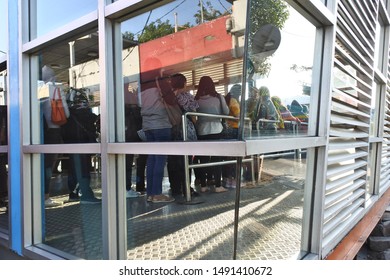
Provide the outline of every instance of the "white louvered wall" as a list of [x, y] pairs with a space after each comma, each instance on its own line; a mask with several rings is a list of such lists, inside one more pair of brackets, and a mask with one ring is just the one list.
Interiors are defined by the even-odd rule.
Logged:
[[374, 54], [375, 26], [378, 10], [378, 1], [372, 0], [339, 1], [338, 10], [334, 69], [334, 86], [332, 92], [331, 112], [327, 168], [327, 177], [324, 206], [322, 256], [327, 255], [334, 246], [342, 239], [361, 216], [364, 210], [368, 160], [371, 100], [374, 75]]

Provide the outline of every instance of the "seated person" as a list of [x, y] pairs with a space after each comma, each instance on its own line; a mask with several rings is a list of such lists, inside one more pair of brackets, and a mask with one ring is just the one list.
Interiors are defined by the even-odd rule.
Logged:
[[[280, 97], [276, 96], [272, 96], [271, 99], [277, 111], [278, 111], [283, 124], [283, 128], [285, 128], [287, 130], [291, 130], [293, 129], [293, 125], [298, 124], [298, 125], [301, 123], [299, 119], [293, 116], [287, 107], [281, 101]], [[280, 125], [279, 128], [282, 128]]]
[[300, 120], [301, 123], [299, 127], [302, 129], [307, 130], [308, 122], [308, 114], [304, 112], [306, 111], [304, 110], [308, 111], [306, 106], [306, 110], [297, 100], [293, 100], [290, 106], [290, 110], [292, 115]]
[[279, 121], [279, 117], [276, 109], [270, 97], [270, 93], [268, 88], [262, 85], [259, 89], [260, 100], [257, 109], [257, 114], [255, 120], [258, 125], [259, 130], [267, 134], [273, 134], [276, 132]]

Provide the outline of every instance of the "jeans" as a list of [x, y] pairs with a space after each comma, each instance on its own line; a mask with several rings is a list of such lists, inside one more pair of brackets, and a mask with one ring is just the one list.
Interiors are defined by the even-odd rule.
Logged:
[[[147, 195], [158, 195], [162, 193], [162, 182], [164, 174], [164, 170], [167, 159], [167, 155], [148, 155], [146, 171], [147, 175]], [[146, 136], [148, 142], [163, 142], [171, 140], [171, 128], [166, 128], [164, 129], [157, 129], [149, 130], [145, 131]]]
[[[69, 180], [71, 180], [75, 180], [72, 182], [78, 182], [81, 193], [81, 200], [91, 199], [95, 197], [93, 192], [90, 186], [91, 178], [90, 174], [91, 170], [91, 156], [88, 154], [69, 154], [70, 161], [69, 159], [69, 165], [68, 176], [70, 176]], [[70, 193], [74, 189], [69, 189]], [[68, 186], [70, 187], [69, 181], [68, 182]]]
[[[50, 184], [54, 166], [57, 160], [58, 156], [58, 154], [45, 154], [44, 157], [45, 178], [44, 191], [45, 194], [48, 195], [50, 191]], [[45, 131], [44, 138], [44, 143], [47, 144], [59, 144], [63, 142], [62, 140], [61, 129], [59, 128], [49, 128]]]
[[[141, 192], [145, 191], [145, 169], [148, 155], [147, 155], [142, 154], [137, 156], [136, 163], [136, 191]], [[131, 189], [132, 183], [132, 173], [133, 169], [132, 164], [134, 159], [134, 155], [133, 154], [130, 154], [126, 155], [126, 189], [127, 191]]]

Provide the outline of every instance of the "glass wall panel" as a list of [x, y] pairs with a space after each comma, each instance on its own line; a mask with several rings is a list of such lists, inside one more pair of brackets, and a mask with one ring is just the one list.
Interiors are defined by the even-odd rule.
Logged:
[[[256, 184], [250, 183], [246, 183], [242, 185], [240, 202], [237, 253], [237, 259], [242, 260], [276, 260], [299, 259], [299, 255], [301, 247], [301, 237], [303, 218], [303, 202], [306, 171], [306, 155], [300, 151], [285, 151], [283, 152], [266, 154], [256, 157], [255, 156]], [[251, 167], [247, 162], [242, 170], [244, 170], [243, 177], [245, 176], [245, 169]], [[295, 156], [297, 153], [301, 154], [300, 158]]]
[[8, 224], [9, 220], [8, 211], [8, 155], [5, 153], [1, 153], [0, 156], [0, 231], [3, 232], [8, 233]]
[[[8, 43], [7, 26], [8, 26], [7, 19], [7, 1], [0, 1], [0, 146], [6, 150], [7, 148], [8, 133], [7, 124], [7, 106], [6, 79], [7, 75], [6, 68], [6, 57], [8, 48], [7, 43]], [[0, 153], [0, 232], [8, 233], [9, 224], [8, 207], [8, 155], [3, 149]]]
[[[33, 122], [32, 135], [32, 141], [34, 144], [85, 143], [97, 143], [100, 119], [100, 96], [98, 50], [98, 36], [96, 32], [92, 32], [86, 35], [77, 37], [72, 41], [64, 42], [43, 50], [35, 54], [32, 58], [38, 67], [36, 73], [38, 73], [37, 82], [37, 88], [32, 90], [32, 116]], [[67, 119], [67, 123], [51, 119], [54, 117], [52, 108], [53, 104], [53, 100], [61, 101]], [[47, 133], [53, 129], [61, 132], [61, 139], [51, 139]]]
[[[219, 116], [207, 119], [220, 123], [213, 138], [207, 138], [206, 128], [202, 128], [206, 133], [196, 135], [195, 126], [199, 129], [199, 120], [209, 115], [185, 117], [186, 130], [184, 135], [181, 126], [170, 123], [162, 100], [177, 102], [183, 112], [207, 113], [217, 115], [220, 111], [219, 99], [229, 112], [224, 98], [234, 83], [240, 84], [242, 73], [242, 35], [234, 44], [231, 26], [232, 5], [227, 1], [209, 1], [200, 13], [199, 1], [173, 1], [173, 2], [132, 18], [122, 23], [123, 48], [122, 57], [124, 106], [125, 108], [126, 142], [143, 142], [143, 133], [138, 133], [142, 127], [147, 142], [176, 141], [191, 141], [221, 138], [222, 125]], [[191, 190], [192, 201], [186, 201], [185, 159], [183, 155], [126, 155], [127, 235], [127, 259], [233, 259], [234, 188], [229, 190], [222, 187], [222, 165], [206, 168], [196, 168], [190, 172]], [[208, 93], [218, 105], [216, 110], [198, 111], [207, 101], [204, 96], [197, 98], [201, 78], [206, 76]], [[213, 164], [223, 159], [218, 157], [190, 157], [186, 160]], [[242, 16], [240, 24], [245, 22], [245, 11], [239, 6], [235, 11]], [[241, 90], [236, 90], [236, 99], [240, 98]]]
[[[42, 217], [43, 224], [42, 243], [50, 246], [75, 257], [86, 259], [102, 259], [102, 210], [100, 201], [101, 195], [101, 180], [99, 155], [81, 154], [43, 154], [41, 160], [44, 161], [54, 158], [51, 172], [47, 168], [42, 177], [46, 179], [50, 190], [50, 203], [46, 199], [44, 210]], [[86, 200], [82, 198], [86, 196], [100, 198], [95, 200]], [[52, 173], [49, 178], [48, 173]]]
[[85, 0], [81, 1], [77, 0], [62, 0], [58, 1], [44, 0], [30, 0], [31, 3], [30, 8], [30, 14], [31, 22], [30, 26], [31, 30], [30, 34], [32, 36], [31, 40], [37, 37], [45, 34], [56, 29], [93, 11], [97, 10], [98, 0]]
[[375, 178], [373, 173], [375, 169], [376, 165], [376, 159], [375, 155], [377, 151], [379, 145], [376, 143], [370, 143], [368, 151], [369, 152], [368, 156], [368, 160], [367, 160], [369, 163], [367, 167], [367, 176], [366, 191], [365, 196], [367, 201], [373, 195], [375, 190], [374, 189]]
[[294, 10], [284, 1], [269, 1], [269, 5], [262, 5], [263, 1], [249, 0], [251, 11], [248, 52], [247, 94], [245, 100], [246, 117], [251, 120], [252, 126], [245, 130], [245, 138], [266, 137], [273, 137], [307, 135], [311, 95], [318, 94], [311, 91], [315, 36], [315, 27]]
[[8, 43], [7, 37], [8, 39], [7, 32], [7, 25], [8, 27], [7, 18], [7, 1], [0, 1], [0, 63], [1, 61], [1, 57], [6, 54], [7, 50], [7, 41]]
[[6, 62], [0, 64], [0, 150], [1, 148], [0, 157], [0, 231], [6, 231], [7, 233], [8, 227], [8, 154], [6, 153], [7, 149], [8, 141], [8, 131], [7, 98], [7, 86], [6, 88], [7, 71], [5, 68]]
[[386, 71], [385, 66], [384, 68], [385, 63], [383, 58], [386, 53], [385, 39], [386, 37], [386, 31], [385, 27], [383, 23], [384, 21], [380, 15], [378, 17], [378, 23], [377, 21], [375, 36], [376, 36], [375, 40], [376, 44], [375, 43], [374, 63], [374, 67], [380, 70], [382, 73]]
[[[123, 73], [125, 89], [129, 87], [135, 92], [143, 91], [138, 82], [145, 86], [148, 81], [154, 80], [156, 74], [167, 78], [176, 73], [184, 75], [186, 79], [185, 90], [195, 97], [198, 91], [200, 79], [205, 76], [211, 78], [212, 91], [219, 93], [216, 97], [226, 96], [234, 84], [241, 84], [242, 74], [243, 38], [242, 34], [245, 23], [245, 6], [239, 1], [235, 1], [237, 8], [232, 10], [232, 5], [227, 1], [207, 1], [202, 7], [202, 13], [199, 5], [204, 1], [174, 1], [155, 10], [136, 16], [122, 23], [123, 45]], [[197, 113], [229, 114], [228, 107], [221, 108], [218, 103], [218, 108], [197, 108]], [[240, 90], [235, 90], [235, 102], [237, 110], [232, 118], [239, 116], [239, 108]], [[222, 132], [222, 126], [218, 117], [213, 117], [212, 122], [220, 122], [212, 133], [216, 134]], [[233, 27], [233, 12], [237, 17]], [[238, 124], [236, 121], [233, 127], [237, 128]], [[205, 99], [199, 95], [196, 99]], [[207, 131], [199, 134], [203, 136]], [[200, 122], [197, 126], [203, 126]], [[187, 140], [191, 140], [188, 134]], [[215, 103], [219, 102], [216, 98]]]
[[[42, 239], [35, 242], [46, 244], [81, 258], [92, 259], [102, 258], [101, 223], [102, 219], [101, 210], [100, 155], [92, 154], [86, 154], [86, 149], [92, 145], [98, 145], [100, 128], [100, 94], [97, 32], [92, 31], [86, 35], [77, 36], [71, 41], [66, 41], [51, 46], [31, 55], [31, 64], [37, 69], [31, 73], [33, 82], [36, 86], [31, 88], [31, 143], [36, 144], [44, 144], [52, 147], [50, 153], [34, 155], [32, 161], [34, 170], [41, 174], [40, 179], [36, 175], [33, 179], [34, 194], [40, 193], [42, 204], [42, 222], [43, 228]], [[63, 154], [65, 145], [88, 144], [87, 148], [80, 148], [80, 153], [70, 154]], [[60, 116], [62, 110], [65, 117], [65, 122]], [[36, 195], [33, 204], [38, 201]]]

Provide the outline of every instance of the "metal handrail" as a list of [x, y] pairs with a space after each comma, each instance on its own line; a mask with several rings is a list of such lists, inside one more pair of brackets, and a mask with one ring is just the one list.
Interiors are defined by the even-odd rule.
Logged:
[[[292, 124], [293, 128], [293, 134], [295, 134], [299, 132], [299, 123], [296, 121], [283, 121], [283, 123], [288, 124]], [[256, 122], [256, 128], [258, 131], [260, 127], [259, 126], [260, 122], [265, 123], [279, 123], [282, 121], [278, 120], [260, 119]]]
[[[186, 191], [186, 200], [187, 202], [191, 201], [191, 193], [190, 191], [191, 187], [191, 183], [189, 175], [189, 169], [214, 166], [219, 165], [224, 165], [237, 163], [237, 160], [231, 160], [219, 162], [204, 163], [200, 164], [199, 163], [190, 165], [188, 161], [188, 157], [185, 155], [184, 165], [185, 163], [185, 169]], [[209, 114], [205, 113], [193, 112], [187, 112], [182, 115], [182, 123], [183, 141], [188, 141], [187, 136], [187, 124], [186, 120], [187, 116], [198, 116], [215, 118], [224, 119], [234, 120], [239, 121], [240, 119], [236, 117], [225, 115]], [[293, 126], [293, 132], [294, 134], [298, 133], [298, 127], [299, 123], [296, 121], [284, 121], [284, 123], [291, 123]], [[243, 162], [252, 162], [251, 170], [252, 168], [252, 180], [254, 180], [254, 170], [253, 161], [254, 161], [253, 156], [251, 158], [243, 159]], [[264, 122], [277, 123], [281, 121], [277, 120], [278, 121], [273, 120], [261, 119], [256, 122], [256, 128], [259, 129], [259, 122], [262, 121]], [[253, 127], [252, 126], [252, 122], [248, 117], [244, 120], [249, 122], [249, 128]]]
[[[187, 122], [185, 121], [188, 115], [189, 116], [198, 116], [215, 118], [226, 119], [239, 121], [239, 118], [227, 115], [221, 115], [204, 113], [194, 112], [187, 112], [182, 115], [182, 121], [183, 137], [183, 141], [187, 141]], [[251, 126], [251, 121], [249, 118], [245, 118], [245, 120], [250, 122], [250, 128]]]

